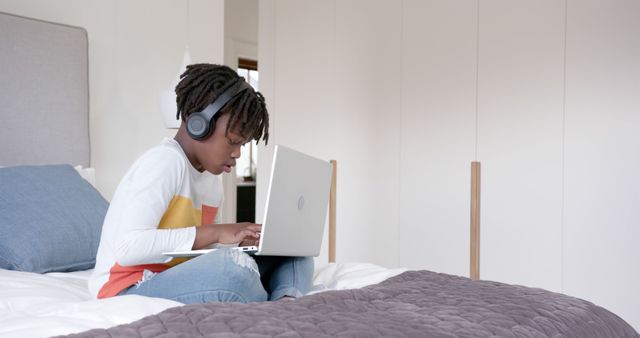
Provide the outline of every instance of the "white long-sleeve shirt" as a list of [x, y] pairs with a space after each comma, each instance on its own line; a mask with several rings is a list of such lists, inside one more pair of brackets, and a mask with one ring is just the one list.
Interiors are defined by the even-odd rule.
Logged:
[[89, 281], [89, 288], [92, 294], [99, 298], [111, 297], [141, 280], [145, 270], [159, 272], [183, 261], [162, 255], [162, 252], [191, 249], [195, 240], [195, 226], [214, 223], [223, 196], [222, 185], [218, 177], [206, 171], [200, 173], [191, 164], [179, 144], [173, 139], [165, 138], [160, 144], [144, 153], [127, 172], [117, 188], [105, 217], [94, 271]]

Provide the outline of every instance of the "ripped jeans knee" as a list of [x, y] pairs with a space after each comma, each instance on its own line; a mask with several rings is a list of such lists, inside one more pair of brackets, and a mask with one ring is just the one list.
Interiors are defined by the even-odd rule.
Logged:
[[260, 275], [259, 269], [257, 264], [253, 257], [241, 251], [237, 250], [225, 250], [228, 254], [233, 262], [241, 267], [248, 269], [256, 274]]

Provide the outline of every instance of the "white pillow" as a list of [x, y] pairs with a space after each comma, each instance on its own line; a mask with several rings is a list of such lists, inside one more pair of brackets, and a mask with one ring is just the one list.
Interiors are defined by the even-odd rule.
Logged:
[[91, 184], [94, 188], [96, 187], [95, 180], [95, 168], [83, 168], [82, 165], [78, 165], [73, 168], [79, 173], [79, 175]]

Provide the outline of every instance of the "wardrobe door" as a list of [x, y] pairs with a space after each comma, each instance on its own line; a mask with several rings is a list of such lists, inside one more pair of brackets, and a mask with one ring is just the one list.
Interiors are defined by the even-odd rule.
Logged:
[[[322, 159], [341, 159], [344, 154], [334, 151], [334, 144], [348, 140], [341, 124], [334, 122], [338, 117], [335, 104], [335, 64], [334, 51], [335, 3], [331, 1], [265, 0], [259, 2], [260, 10], [259, 47], [260, 90], [265, 96], [269, 114], [270, 139], [266, 148], [262, 142], [258, 154], [260, 165], [258, 172], [256, 198], [256, 222], [263, 222], [272, 162], [274, 145], [281, 144]], [[326, 265], [327, 251], [327, 240], [326, 235], [318, 262]], [[350, 239], [341, 238], [344, 242]]]
[[592, 301], [612, 311], [640, 330], [640, 313], [637, 308], [640, 301], [640, 246], [636, 243], [640, 237], [640, 138], [640, 19], [640, 1], [569, 1], [567, 11], [567, 80], [566, 113], [565, 186], [563, 272], [565, 293]]
[[336, 106], [335, 112], [327, 113], [335, 115], [332, 121], [335, 125], [342, 125], [342, 129], [328, 129], [327, 134], [337, 139], [336, 131], [341, 133], [343, 140], [334, 144], [333, 152], [338, 156], [338, 203], [337, 248], [340, 261], [366, 261], [390, 267], [398, 265], [398, 206], [400, 162], [398, 152], [399, 147], [401, 111], [399, 104], [401, 96], [400, 85], [401, 73], [398, 65], [401, 61], [401, 7], [396, 1], [382, 0], [335, 1], [335, 63], [333, 87]]
[[476, 19], [476, 3], [467, 1], [427, 1], [403, 1], [402, 88], [402, 101], [400, 166], [400, 210], [399, 249], [400, 265], [411, 268], [422, 268], [434, 271], [469, 276], [469, 198], [470, 162], [474, 159], [475, 135]]
[[531, 1], [490, 0], [480, 1], [479, 18], [478, 129], [477, 155], [482, 164], [480, 278], [544, 288], [556, 291], [561, 290], [562, 175], [564, 36], [564, 2], [555, 0]]
[[[337, 261], [342, 262], [368, 262], [386, 266], [398, 265], [398, 209], [400, 157], [399, 152], [401, 111], [400, 107], [401, 51], [401, 6], [397, 1], [381, 0], [322, 1], [279, 0], [265, 3], [263, 24], [269, 24], [263, 33], [261, 59], [266, 61], [261, 68], [261, 85], [272, 97], [267, 97], [271, 118], [271, 144], [282, 144], [325, 160], [334, 159], [338, 162], [337, 185]], [[262, 164], [258, 180], [259, 198], [266, 198], [267, 171]], [[323, 249], [319, 261], [326, 257], [327, 237]]]

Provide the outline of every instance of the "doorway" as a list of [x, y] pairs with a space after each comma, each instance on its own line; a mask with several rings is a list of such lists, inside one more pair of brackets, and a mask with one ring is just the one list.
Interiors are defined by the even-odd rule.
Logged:
[[[253, 140], [243, 146], [241, 156], [236, 163], [236, 183], [237, 187], [236, 200], [236, 222], [248, 222], [255, 223], [256, 184], [258, 156], [257, 155], [257, 142]], [[247, 82], [257, 91], [259, 90], [258, 81], [259, 81], [258, 64], [257, 60], [242, 58], [238, 58], [238, 66], [237, 71], [239, 75], [244, 77]]]
[[[259, 87], [257, 48], [258, 32], [258, 22], [259, 4], [258, 0], [225, 0], [225, 24], [224, 63], [238, 72], [257, 91]], [[256, 222], [256, 180], [258, 168], [257, 143], [253, 141], [243, 146], [241, 157], [237, 160], [235, 169], [229, 174], [223, 174], [222, 178], [224, 189], [224, 200], [221, 210], [220, 222], [225, 223], [248, 222]]]

